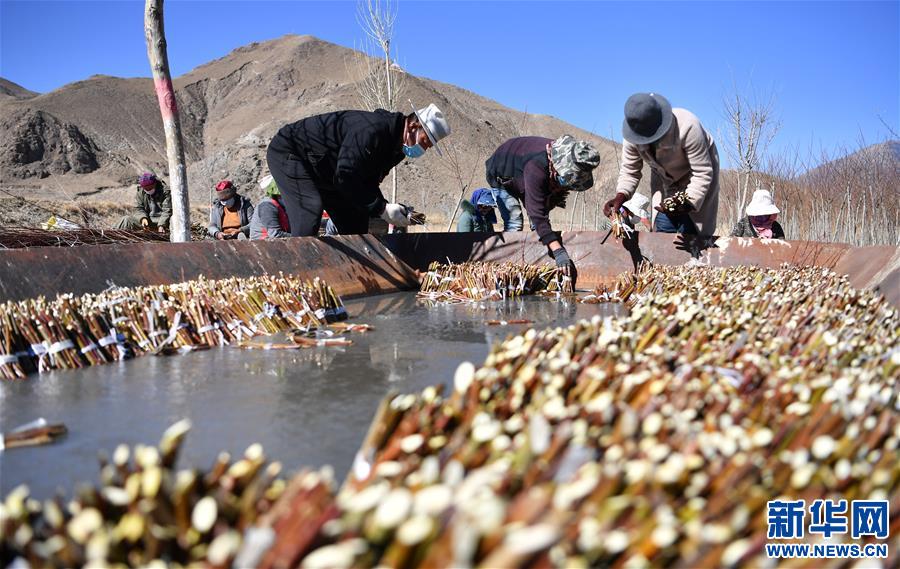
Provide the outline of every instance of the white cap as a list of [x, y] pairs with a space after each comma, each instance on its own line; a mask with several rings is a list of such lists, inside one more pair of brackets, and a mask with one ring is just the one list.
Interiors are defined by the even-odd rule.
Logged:
[[769, 191], [760, 189], [755, 191], [750, 202], [746, 207], [745, 211], [747, 216], [759, 216], [775, 214], [781, 212], [775, 205], [773, 197]]
[[426, 134], [440, 157], [443, 155], [437, 145], [438, 141], [451, 134], [451, 129], [442, 112], [434, 103], [415, 111], [415, 113]]
[[635, 215], [641, 218], [650, 219], [650, 213], [648, 208], [650, 201], [647, 197], [640, 193], [635, 192], [631, 199], [623, 203], [622, 206]]

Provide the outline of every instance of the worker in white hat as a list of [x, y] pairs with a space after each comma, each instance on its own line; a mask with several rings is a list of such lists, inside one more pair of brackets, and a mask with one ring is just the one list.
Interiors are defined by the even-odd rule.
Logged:
[[650, 201], [647, 197], [640, 193], [635, 192], [632, 198], [622, 204], [622, 213], [632, 226], [639, 227], [642, 223], [648, 232], [651, 230], [650, 220], [651, 216], [649, 209]]
[[340, 234], [363, 234], [368, 232], [370, 218], [380, 218], [397, 227], [406, 227], [416, 220], [412, 208], [402, 204], [388, 203], [381, 193], [380, 184], [390, 170], [405, 158], [416, 159], [433, 146], [440, 155], [437, 143], [450, 134], [450, 126], [441, 111], [434, 103], [406, 115], [381, 109], [370, 112], [351, 110], [328, 113], [309, 117], [282, 127], [271, 141], [267, 151], [268, 167], [281, 192], [293, 236], [312, 236], [318, 233], [323, 210], [327, 210]]
[[746, 215], [735, 225], [730, 236], [737, 237], [761, 238], [784, 239], [785, 234], [782, 227], [777, 221], [777, 217], [780, 211], [774, 202], [773, 195], [767, 190], [761, 189], [755, 191], [750, 202], [745, 209]]

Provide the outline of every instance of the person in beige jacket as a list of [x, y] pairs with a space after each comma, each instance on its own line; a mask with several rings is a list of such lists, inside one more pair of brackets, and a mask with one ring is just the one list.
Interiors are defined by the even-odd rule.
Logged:
[[645, 162], [651, 167], [651, 201], [656, 212], [653, 221], [654, 230], [659, 232], [712, 235], [716, 228], [719, 190], [719, 157], [714, 141], [695, 115], [685, 109], [673, 108], [665, 98], [655, 93], [639, 93], [629, 97], [625, 105], [622, 158], [616, 195], [604, 205], [604, 212], [608, 217], [621, 208], [623, 203], [634, 194], [641, 179], [643, 166]]

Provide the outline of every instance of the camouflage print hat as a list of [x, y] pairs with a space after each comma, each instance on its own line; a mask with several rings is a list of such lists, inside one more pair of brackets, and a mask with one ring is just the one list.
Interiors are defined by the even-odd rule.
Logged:
[[596, 149], [588, 142], [577, 140], [570, 135], [562, 135], [551, 144], [550, 154], [553, 165], [562, 182], [564, 188], [574, 191], [584, 191], [590, 188], [593, 184], [592, 170], [600, 164], [600, 156]]

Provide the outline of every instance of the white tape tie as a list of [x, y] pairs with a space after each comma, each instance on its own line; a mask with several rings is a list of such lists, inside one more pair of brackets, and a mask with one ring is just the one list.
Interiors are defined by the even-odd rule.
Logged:
[[82, 354], [86, 354], [97, 349], [98, 349], [98, 345], [94, 343], [91, 343], [84, 347], [80, 350]]
[[42, 356], [47, 353], [48, 349], [45, 341], [44, 343], [35, 344], [31, 344], [30, 348], [32, 353], [36, 356]]
[[4, 365], [8, 365], [17, 363], [19, 359], [19, 356], [12, 354], [0, 354], [0, 366]]

